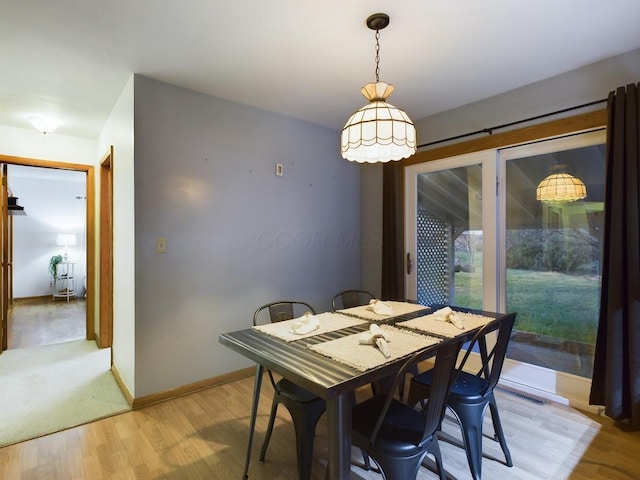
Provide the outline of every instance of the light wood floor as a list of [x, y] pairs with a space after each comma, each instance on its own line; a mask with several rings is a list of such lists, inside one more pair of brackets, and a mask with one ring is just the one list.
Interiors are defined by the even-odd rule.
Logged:
[[[244, 462], [253, 379], [248, 378], [173, 400], [19, 444], [0, 449], [0, 478], [5, 480], [136, 479], [153, 480], [214, 479], [240, 479]], [[484, 458], [483, 475], [484, 480], [513, 479], [631, 480], [640, 478], [640, 432], [625, 432], [608, 419], [594, 417], [564, 406], [549, 403], [540, 404], [503, 392], [497, 392], [504, 427], [515, 465], [510, 469], [498, 461]], [[249, 477], [256, 480], [296, 479], [296, 471], [293, 429], [287, 413], [283, 408], [274, 430], [266, 461], [258, 462], [259, 449], [266, 427], [271, 396], [270, 385], [264, 385]], [[470, 479], [463, 450], [441, 441], [445, 465], [451, 479]], [[324, 416], [317, 427], [313, 471], [313, 480], [324, 479], [327, 454], [326, 422]], [[381, 479], [380, 475], [353, 466], [352, 479]], [[501, 458], [498, 445], [486, 437], [485, 454]], [[443, 430], [457, 436], [456, 425], [446, 419]], [[422, 471], [419, 479], [435, 479], [434, 473]], [[353, 462], [361, 462], [358, 451], [354, 449]], [[361, 398], [368, 393], [363, 390], [357, 393]], [[485, 434], [492, 428], [485, 422]]]
[[69, 301], [61, 300], [52, 301], [50, 297], [42, 298], [14, 301], [8, 320], [8, 349], [14, 349], [53, 344], [82, 339], [86, 338], [86, 301], [80, 297]]

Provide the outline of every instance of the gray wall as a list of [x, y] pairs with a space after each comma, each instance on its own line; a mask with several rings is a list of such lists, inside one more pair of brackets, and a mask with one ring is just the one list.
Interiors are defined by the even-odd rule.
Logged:
[[[640, 81], [640, 48], [627, 53], [496, 96], [455, 109], [415, 121], [417, 132], [418, 144], [423, 144], [502, 124], [508, 123], [606, 98], [609, 92], [621, 86]], [[373, 207], [363, 209], [363, 236], [367, 238], [378, 235], [382, 228], [382, 211], [381, 207], [382, 185], [382, 168], [371, 168], [363, 171], [362, 182], [363, 204]], [[381, 249], [372, 247], [365, 250], [363, 262], [365, 273], [363, 280], [365, 287], [374, 288], [381, 271]], [[561, 117], [555, 116], [534, 122], [526, 123], [512, 128], [521, 128], [537, 123], [554, 120]], [[573, 115], [590, 110], [606, 108], [606, 104], [600, 104], [589, 109], [574, 111], [562, 116]]]
[[[135, 141], [135, 305], [136, 331], [135, 390], [137, 398], [249, 366], [250, 362], [217, 343], [218, 333], [249, 327], [254, 309], [265, 302], [281, 299], [303, 299], [319, 310], [330, 310], [332, 295], [341, 289], [360, 286], [362, 264], [360, 167], [340, 159], [336, 131], [182, 89], [135, 75], [134, 119]], [[157, 237], [167, 238], [167, 254], [154, 253]], [[284, 176], [275, 176], [276, 162], [284, 165]]]
[[[607, 98], [609, 92], [620, 86], [640, 81], [640, 48], [630, 52], [522, 87], [475, 103], [418, 120], [416, 124], [419, 145], [481, 129], [512, 122]], [[588, 109], [569, 112], [562, 115], [566, 116], [575, 115], [590, 110], [606, 108], [604, 103]], [[521, 128], [537, 123], [554, 120], [562, 116], [554, 116], [511, 128]]]

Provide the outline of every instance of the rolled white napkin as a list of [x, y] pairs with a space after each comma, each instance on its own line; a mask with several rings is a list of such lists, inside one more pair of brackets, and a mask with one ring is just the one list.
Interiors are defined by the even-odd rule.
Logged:
[[369, 331], [362, 332], [358, 338], [359, 344], [376, 346], [383, 354], [386, 358], [390, 358], [390, 353], [388, 343], [388, 339], [385, 332], [376, 324], [371, 324], [369, 330]]
[[390, 352], [388, 344], [388, 341], [383, 337], [377, 337], [375, 341], [377, 347], [381, 352], [383, 354], [385, 358], [389, 358], [390, 356]]
[[319, 320], [310, 312], [305, 312], [302, 317], [296, 320], [291, 326], [289, 331], [293, 334], [303, 335], [311, 332], [319, 328], [320, 324]]
[[393, 309], [389, 305], [382, 301], [377, 299], [371, 299], [369, 303], [371, 308], [376, 314], [381, 315], [393, 315]]
[[445, 307], [438, 310], [433, 314], [436, 320], [443, 321], [447, 321], [453, 324], [456, 328], [460, 329], [464, 328], [463, 322], [450, 307]]

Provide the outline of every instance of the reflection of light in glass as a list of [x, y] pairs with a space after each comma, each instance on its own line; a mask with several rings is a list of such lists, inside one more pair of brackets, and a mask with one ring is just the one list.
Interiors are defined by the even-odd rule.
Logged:
[[548, 176], [540, 182], [537, 188], [536, 195], [537, 200], [547, 203], [554, 203], [573, 202], [585, 198], [587, 195], [585, 184], [579, 179], [567, 173], [559, 171]]

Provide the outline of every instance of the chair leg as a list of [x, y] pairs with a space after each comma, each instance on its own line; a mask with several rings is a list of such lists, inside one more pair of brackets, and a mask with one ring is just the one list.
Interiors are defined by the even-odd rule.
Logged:
[[504, 454], [507, 466], [512, 467], [513, 465], [511, 456], [502, 427], [499, 415], [496, 401], [493, 393], [489, 398], [489, 406], [493, 425], [495, 434], [495, 438], [500, 444]]
[[472, 477], [475, 480], [481, 480], [482, 460], [482, 434], [483, 418], [486, 405], [481, 404], [469, 405], [467, 404], [454, 409], [450, 404], [458, 419], [464, 441], [464, 445]]
[[[362, 450], [361, 448], [361, 453], [363, 457], [364, 468], [366, 471], [370, 471], [371, 469], [370, 459], [368, 455], [363, 448]], [[357, 403], [355, 392], [351, 391], [349, 395], [350, 408], [353, 408]], [[372, 388], [373, 390], [373, 385]]]
[[434, 457], [435, 462], [438, 475], [440, 480], [446, 480], [446, 472], [443, 465], [441, 452], [437, 438], [437, 435], [434, 434], [434, 438], [430, 447], [430, 452]]
[[364, 468], [366, 471], [370, 471], [371, 469], [370, 459], [367, 453], [363, 450], [361, 450], [362, 456], [363, 456]]
[[[398, 390], [399, 388], [399, 397], [400, 401], [403, 401], [404, 395], [404, 391], [405, 385], [406, 375], [400, 379]], [[409, 373], [413, 376], [415, 376], [419, 375], [418, 365], [411, 365], [407, 371]]]
[[394, 458], [387, 458], [383, 456], [374, 457], [380, 468], [382, 476], [384, 480], [409, 479], [416, 479], [417, 477], [423, 461], [426, 455], [423, 453], [421, 455], [409, 458], [405, 458], [403, 462], [399, 462]]
[[261, 451], [259, 459], [260, 461], [264, 461], [269, 442], [271, 437], [277, 412], [278, 402], [275, 395], [272, 402], [272, 406], [269, 421]]
[[421, 407], [424, 408], [424, 399], [428, 397], [430, 392], [430, 388], [421, 382], [417, 381], [412, 378], [410, 381], [406, 404], [413, 407], [419, 402], [421, 403]]
[[316, 408], [310, 407], [311, 411], [307, 411], [300, 415], [292, 414], [292, 418], [296, 435], [297, 464], [298, 468], [298, 476], [299, 480], [309, 480], [311, 476], [311, 470], [313, 459], [313, 450], [315, 433], [315, 429], [320, 417], [324, 411], [324, 407], [320, 408]]

